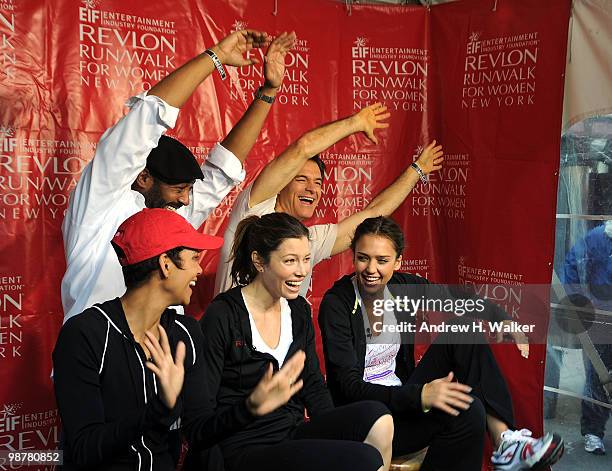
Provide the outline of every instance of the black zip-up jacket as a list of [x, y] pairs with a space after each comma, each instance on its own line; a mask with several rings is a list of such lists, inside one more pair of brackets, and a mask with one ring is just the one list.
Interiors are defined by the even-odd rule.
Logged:
[[195, 447], [210, 447], [220, 439], [254, 420], [244, 401], [222, 411], [214, 410], [214, 400], [207, 395], [201, 331], [196, 320], [178, 314], [172, 309], [165, 310], [160, 321], [167, 333], [173, 356], [179, 340], [186, 345], [185, 377], [182, 391], [173, 410], [169, 410], [159, 398], [157, 381], [153, 373], [145, 367], [145, 352], [134, 339], [126, 320], [120, 300], [117, 298], [91, 308], [68, 320], [62, 328], [53, 353], [55, 391], [65, 434], [64, 470], [84, 469], [91, 470], [139, 470], [170, 471], [176, 468], [168, 450], [168, 429], [182, 415], [183, 430]]
[[[318, 321], [322, 336], [327, 378], [327, 385], [336, 406], [342, 405], [361, 400], [377, 400], [387, 405], [393, 413], [409, 410], [417, 412], [422, 410], [421, 399], [422, 384], [405, 384], [415, 368], [414, 357], [414, 333], [402, 332], [400, 349], [396, 358], [396, 368], [395, 373], [402, 382], [403, 386], [386, 386], [369, 383], [363, 379], [365, 365], [366, 341], [361, 306], [357, 303], [351, 274], [340, 279], [326, 293], [319, 308]], [[414, 299], [452, 296], [467, 299], [476, 299], [467, 292], [460, 293], [455, 290], [450, 295], [442, 285], [432, 285], [424, 278], [410, 274], [395, 272], [387, 285], [392, 296], [408, 296]], [[508, 319], [507, 315], [498, 305], [485, 300], [485, 310], [482, 316], [492, 320], [501, 320]], [[395, 312], [398, 322], [414, 322], [414, 317], [404, 312]]]
[[[263, 376], [270, 362], [276, 372], [280, 366], [273, 356], [254, 350], [249, 317], [239, 286], [217, 296], [209, 306], [200, 322], [204, 338], [204, 349], [203, 356], [209, 393], [216, 401], [216, 407], [219, 411], [234, 407], [236, 403], [243, 403]], [[304, 382], [303, 388], [285, 405], [273, 412], [254, 420], [243, 429], [234, 433], [221, 442], [221, 449], [226, 460], [237, 456], [248, 447], [277, 443], [287, 438], [295, 427], [304, 420], [304, 408], [308, 410], [309, 416], [314, 417], [334, 408], [331, 397], [324, 384], [315, 349], [315, 338], [309, 305], [302, 297], [288, 301], [291, 311], [293, 340], [287, 354], [287, 359], [300, 349], [306, 353], [305, 367], [300, 377]]]

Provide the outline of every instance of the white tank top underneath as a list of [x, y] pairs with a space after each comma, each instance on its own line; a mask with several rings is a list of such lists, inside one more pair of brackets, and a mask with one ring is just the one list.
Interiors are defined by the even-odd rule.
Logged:
[[282, 367], [290, 346], [293, 341], [291, 310], [286, 298], [280, 298], [281, 310], [281, 321], [280, 336], [278, 344], [275, 349], [266, 344], [260, 335], [243, 294], [241, 293], [246, 307], [249, 314], [249, 319], [252, 336], [252, 343], [253, 347], [256, 351], [270, 354], [277, 360], [279, 367]]

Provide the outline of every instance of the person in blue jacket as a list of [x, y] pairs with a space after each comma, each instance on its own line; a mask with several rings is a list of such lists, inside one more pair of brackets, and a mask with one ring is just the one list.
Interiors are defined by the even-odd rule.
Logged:
[[[576, 243], [567, 254], [564, 267], [564, 280], [568, 294], [578, 294], [586, 297], [595, 308], [612, 312], [612, 219], [588, 231], [585, 237]], [[605, 447], [603, 441], [606, 423], [610, 415], [610, 408], [606, 408], [590, 401], [582, 401], [581, 412], [581, 432], [584, 438], [584, 448], [587, 452], [599, 455], [605, 454]], [[586, 366], [586, 373], [584, 395], [606, 404], [609, 400], [602, 386], [599, 377], [589, 360]], [[612, 370], [612, 344], [596, 342], [595, 347], [606, 367]]]

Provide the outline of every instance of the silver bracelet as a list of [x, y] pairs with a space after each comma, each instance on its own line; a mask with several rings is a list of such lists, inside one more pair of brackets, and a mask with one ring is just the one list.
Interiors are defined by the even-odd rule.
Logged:
[[425, 174], [416, 162], [412, 162], [411, 166], [417, 173], [420, 179], [423, 184], [428, 184], [429, 182], [428, 175]]
[[220, 75], [222, 80], [225, 80], [227, 76], [226, 72], [220, 60], [216, 54], [210, 49], [204, 50], [204, 54], [207, 54], [211, 59], [216, 68]]

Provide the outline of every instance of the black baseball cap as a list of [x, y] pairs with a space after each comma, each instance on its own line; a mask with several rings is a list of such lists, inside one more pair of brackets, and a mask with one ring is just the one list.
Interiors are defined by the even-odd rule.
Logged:
[[202, 171], [196, 159], [189, 149], [177, 140], [166, 135], [162, 135], [159, 140], [158, 145], [148, 154], [146, 167], [153, 177], [157, 178], [163, 182], [171, 185], [191, 182], [195, 180], [204, 178]]

